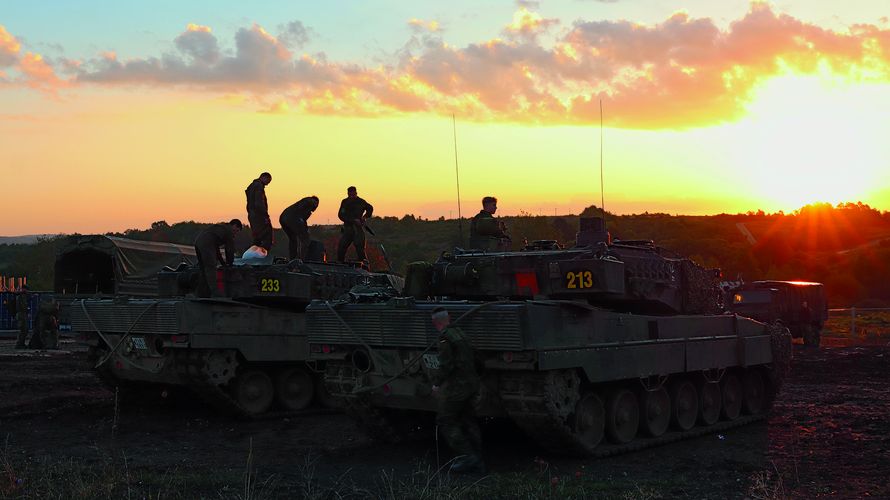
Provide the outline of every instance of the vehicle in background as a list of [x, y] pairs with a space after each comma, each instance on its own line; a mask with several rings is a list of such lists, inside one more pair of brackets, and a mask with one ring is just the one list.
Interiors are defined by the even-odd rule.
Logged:
[[54, 267], [54, 293], [60, 305], [60, 331], [70, 330], [70, 306], [73, 300], [80, 298], [91, 298], [112, 297], [122, 295], [147, 298], [158, 296], [158, 273], [166, 267], [176, 268], [183, 264], [193, 265], [197, 263], [194, 247], [163, 242], [144, 241], [104, 235], [71, 236], [58, 250]]
[[793, 338], [802, 338], [805, 345], [818, 347], [820, 343], [821, 330], [828, 317], [828, 306], [823, 284], [814, 282], [765, 280], [747, 283], [731, 290], [727, 306], [731, 312], [767, 323], [779, 321], [790, 330]]

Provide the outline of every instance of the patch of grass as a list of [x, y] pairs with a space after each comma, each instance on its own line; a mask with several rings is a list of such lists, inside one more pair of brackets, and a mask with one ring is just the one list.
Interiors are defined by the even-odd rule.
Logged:
[[748, 491], [748, 496], [755, 500], [777, 500], [787, 498], [788, 496], [785, 490], [784, 482], [782, 476], [777, 469], [755, 472], [750, 478], [750, 485]]

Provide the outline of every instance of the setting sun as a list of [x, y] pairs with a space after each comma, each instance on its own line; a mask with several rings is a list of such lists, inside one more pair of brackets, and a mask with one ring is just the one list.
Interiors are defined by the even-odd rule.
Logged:
[[730, 161], [749, 178], [749, 189], [786, 210], [819, 201], [836, 203], [868, 198], [885, 173], [890, 162], [890, 149], [881, 137], [890, 125], [886, 110], [890, 104], [890, 85], [883, 83], [853, 82], [824, 71], [814, 75], [791, 75], [774, 77], [756, 89], [748, 109], [749, 116], [738, 124], [729, 126], [738, 143]]

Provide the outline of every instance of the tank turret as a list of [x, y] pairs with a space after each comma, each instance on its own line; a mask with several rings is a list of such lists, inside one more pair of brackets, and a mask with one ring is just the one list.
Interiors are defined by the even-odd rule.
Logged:
[[495, 299], [562, 299], [579, 300], [618, 311], [654, 314], [704, 314], [718, 312], [720, 308], [719, 271], [704, 269], [687, 258], [681, 257], [655, 245], [651, 240], [612, 241], [600, 218], [582, 218], [575, 248], [561, 249], [554, 243], [536, 242], [522, 251], [490, 253], [475, 251], [446, 252], [431, 266], [421, 263], [411, 264], [406, 280], [409, 284], [407, 294], [420, 298], [431, 296], [484, 300]]
[[[235, 259], [235, 265], [218, 269], [216, 287], [227, 297], [235, 300], [263, 305], [304, 305], [314, 299], [330, 300], [339, 298], [356, 286], [391, 287], [394, 293], [401, 292], [402, 280], [397, 276], [381, 273], [374, 273], [352, 265], [321, 262], [288, 261], [273, 261], [269, 259]], [[201, 270], [196, 266], [181, 266], [176, 269], [166, 269], [159, 273], [159, 295], [166, 297], [188, 296], [197, 293]]]

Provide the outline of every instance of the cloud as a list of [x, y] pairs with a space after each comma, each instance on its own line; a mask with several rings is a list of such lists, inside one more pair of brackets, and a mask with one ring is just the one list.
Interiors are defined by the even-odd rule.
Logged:
[[21, 49], [21, 45], [14, 36], [9, 33], [3, 25], [0, 25], [0, 68], [12, 66], [17, 63], [19, 57], [19, 53]]
[[174, 41], [175, 46], [184, 54], [190, 57], [195, 63], [202, 64], [212, 64], [218, 61], [220, 54], [219, 48], [216, 37], [212, 34], [212, 30], [208, 27], [194, 24], [189, 24], [185, 32], [179, 35]]
[[210, 29], [201, 26], [189, 25], [188, 29], [175, 39], [175, 45], [180, 54], [168, 54], [158, 57], [121, 61], [116, 57], [105, 56], [88, 61], [78, 69], [77, 80], [82, 83], [163, 85], [178, 84], [199, 86], [261, 90], [280, 87], [289, 82], [295, 75], [291, 52], [282, 42], [257, 25], [237, 30], [235, 37], [235, 52], [233, 56], [221, 56], [217, 40]]
[[0, 82], [5, 86], [23, 85], [33, 89], [53, 94], [59, 89], [67, 86], [68, 82], [59, 78], [55, 72], [53, 65], [40, 54], [32, 52], [21, 53], [21, 44], [16, 37], [9, 33], [4, 26], [0, 24], [0, 68], [6, 68], [0, 74]]
[[[81, 62], [57, 61], [56, 66], [76, 75], [78, 84], [183, 86], [227, 94], [253, 94], [264, 110], [360, 116], [412, 113], [457, 114], [465, 119], [551, 124], [598, 123], [598, 100], [602, 99], [609, 110], [609, 125], [631, 128], [680, 128], [702, 126], [735, 119], [742, 115], [753, 88], [766, 79], [788, 72], [830, 71], [854, 78], [890, 79], [890, 29], [869, 24], [855, 25], [845, 32], [833, 31], [772, 10], [767, 4], [753, 3], [746, 15], [721, 28], [711, 18], [694, 18], [682, 11], [652, 25], [626, 21], [578, 21], [544, 37], [559, 21], [540, 16], [523, 3], [502, 33], [503, 37], [455, 46], [446, 42], [431, 21], [412, 19], [407, 23], [415, 30], [405, 47], [385, 63], [374, 65], [329, 60], [324, 53], [294, 53], [308, 42], [309, 30], [297, 21], [282, 26], [274, 37], [258, 25], [236, 31], [233, 49], [225, 49], [208, 26], [190, 25], [173, 42], [173, 52], [152, 57], [123, 60], [112, 54]], [[32, 60], [29, 78], [52, 81], [52, 74]], [[0, 34], [0, 50], [9, 57], [22, 58], [11, 46], [4, 29]]]
[[310, 30], [305, 27], [300, 21], [293, 21], [279, 27], [278, 40], [287, 47], [291, 49], [298, 49], [303, 47], [310, 41]]
[[519, 10], [515, 12], [511, 23], [506, 26], [504, 30], [506, 34], [523, 38], [534, 40], [540, 34], [545, 31], [550, 27], [559, 24], [559, 19], [545, 19], [540, 14], [533, 12], [522, 6]]
[[415, 33], [421, 33], [425, 32], [434, 33], [442, 31], [441, 25], [438, 21], [434, 20], [426, 21], [421, 19], [413, 18], [408, 21], [408, 24], [412, 29]]

